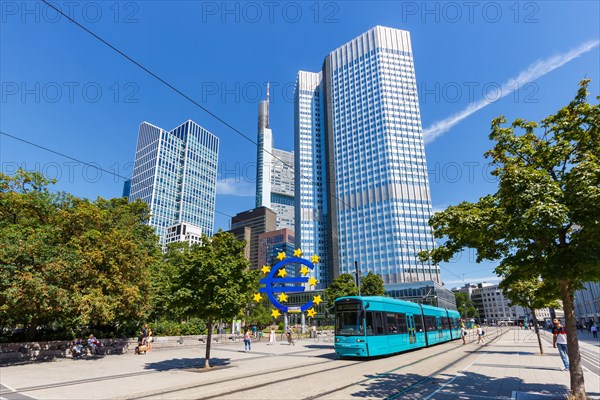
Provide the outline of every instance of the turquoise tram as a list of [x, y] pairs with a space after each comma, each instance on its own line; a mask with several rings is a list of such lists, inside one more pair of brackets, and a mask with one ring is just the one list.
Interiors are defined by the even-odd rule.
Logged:
[[460, 314], [456, 311], [384, 297], [374, 296], [350, 296], [340, 298], [335, 301], [335, 352], [342, 357], [370, 357], [396, 353], [428, 346], [460, 338]]

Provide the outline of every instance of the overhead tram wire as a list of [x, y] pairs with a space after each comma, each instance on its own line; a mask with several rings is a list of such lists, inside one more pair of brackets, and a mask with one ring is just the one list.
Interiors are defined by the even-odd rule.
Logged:
[[[71, 160], [85, 165], [96, 169], [127, 181], [129, 178], [105, 169], [101, 167], [70, 156], [63, 153], [59, 152], [38, 144], [32, 142], [4, 132], [0, 131], [0, 135], [3, 135], [22, 142], [38, 148]], [[215, 210], [215, 213], [225, 216], [231, 218], [234, 216]]]
[[4, 132], [0, 131], [0, 134], [14, 139], [25, 143], [41, 149], [49, 152], [66, 158], [83, 164], [90, 167], [96, 168], [96, 169], [107, 173], [122, 179], [125, 180], [130, 179], [123, 176], [93, 164], [72, 157], [65, 154], [37, 144], [18, 137]]
[[[163, 79], [134, 59], [126, 54], [80, 23], [54, 6], [47, 0], [41, 0], [41, 1], [71, 22], [132, 63], [176, 93], [180, 95], [213, 118], [239, 135], [251, 143], [258, 147], [258, 143], [223, 119], [200, 104], [195, 100]], [[359, 210], [338, 197], [334, 194], [329, 194], [339, 202], [363, 217], [364, 219], [378, 228], [383, 228], [380, 224], [376, 222]], [[295, 170], [295, 166], [289, 164], [269, 151], [263, 150], [284, 165]], [[320, 188], [319, 184], [299, 171], [299, 175], [316, 187]], [[450, 272], [453, 275], [460, 277]]]

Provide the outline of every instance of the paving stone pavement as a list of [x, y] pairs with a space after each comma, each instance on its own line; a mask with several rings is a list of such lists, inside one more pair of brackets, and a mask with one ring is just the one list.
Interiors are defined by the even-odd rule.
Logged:
[[[562, 361], [551, 344], [551, 334], [543, 332], [544, 355], [540, 354], [536, 338], [531, 332], [514, 329], [495, 330], [491, 328], [486, 330], [487, 344], [478, 346], [475, 339], [465, 346], [458, 341], [394, 356], [367, 360], [343, 360], [334, 355], [331, 339], [327, 341], [307, 339], [298, 341], [294, 347], [280, 342], [270, 346], [265, 341], [252, 343], [252, 352], [245, 353], [241, 342], [212, 344], [212, 371], [202, 372], [204, 345], [156, 350], [145, 355], [126, 354], [77, 360], [67, 359], [0, 367], [0, 398], [8, 400], [47, 399], [129, 399], [133, 398], [182, 399], [216, 398], [221, 399], [356, 399], [377, 398], [402, 399], [502, 399], [537, 400], [564, 399], [568, 392], [570, 380], [568, 371], [562, 371]], [[600, 342], [582, 333], [581, 348], [586, 388], [591, 399], [600, 399]]]

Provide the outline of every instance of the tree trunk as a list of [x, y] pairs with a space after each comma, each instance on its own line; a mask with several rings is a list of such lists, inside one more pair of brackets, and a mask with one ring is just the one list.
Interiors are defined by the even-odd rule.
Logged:
[[560, 281], [565, 317], [565, 325], [567, 332], [567, 351], [569, 360], [570, 372], [571, 395], [574, 400], [587, 400], [588, 398], [585, 390], [584, 377], [581, 364], [578, 339], [576, 325], [576, 320], [574, 310], [574, 292], [572, 282], [568, 280], [562, 280]]
[[532, 313], [532, 317], [533, 319], [535, 332], [537, 336], [540, 352], [542, 354], [544, 354], [539, 330], [537, 318], [535, 312], [536, 310], [532, 308], [530, 308], [530, 309]]
[[207, 329], [208, 327], [207, 338], [206, 348], [205, 359], [204, 368], [209, 369], [210, 367], [210, 353], [212, 338], [212, 332], [213, 328], [212, 323], [213, 322], [212, 318], [209, 318], [207, 322]]
[[32, 319], [26, 327], [25, 335], [26, 341], [31, 342], [35, 341], [37, 332], [37, 329], [38, 323], [36, 319]]

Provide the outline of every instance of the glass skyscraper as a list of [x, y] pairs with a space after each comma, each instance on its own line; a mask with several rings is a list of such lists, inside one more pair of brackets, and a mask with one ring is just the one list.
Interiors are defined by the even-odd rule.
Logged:
[[168, 132], [145, 121], [140, 125], [130, 191], [129, 200], [141, 199], [149, 205], [151, 212], [149, 224], [155, 228], [161, 244], [165, 243], [168, 227], [183, 223], [195, 226], [203, 233], [209, 236], [213, 233], [219, 141], [217, 137], [189, 119], [188, 121]]
[[433, 235], [427, 221], [432, 213], [412, 51], [409, 31], [377, 26], [330, 53], [326, 58], [321, 71], [317, 73], [300, 71], [297, 78], [295, 106], [296, 195], [298, 207], [296, 211], [296, 239], [305, 252], [314, 252], [323, 257], [316, 269], [317, 278], [323, 287], [341, 273], [354, 273], [356, 261], [363, 276], [370, 272], [380, 275], [387, 286], [397, 283], [429, 280], [440, 282], [439, 266], [417, 260], [417, 253], [434, 247]]
[[267, 87], [267, 99], [259, 103], [258, 114], [257, 178], [256, 185], [256, 207], [267, 207], [273, 210], [277, 215], [276, 229], [294, 229], [294, 153], [273, 148], [273, 135], [269, 125], [269, 87]]

